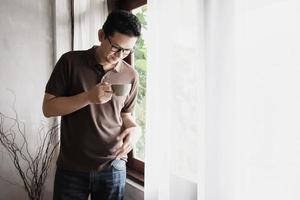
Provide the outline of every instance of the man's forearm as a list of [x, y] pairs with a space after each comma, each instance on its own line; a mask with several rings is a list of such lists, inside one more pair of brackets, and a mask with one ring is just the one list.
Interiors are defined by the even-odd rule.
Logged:
[[69, 114], [78, 110], [84, 107], [90, 103], [89, 101], [87, 92], [84, 92], [77, 95], [72, 96], [68, 97], [55, 97], [48, 99], [44, 99], [43, 108], [43, 112], [46, 117], [62, 116], [65, 115]]
[[137, 127], [137, 122], [136, 124], [134, 117], [130, 114], [132, 113], [121, 113], [121, 115], [123, 122], [123, 126], [124, 128]]

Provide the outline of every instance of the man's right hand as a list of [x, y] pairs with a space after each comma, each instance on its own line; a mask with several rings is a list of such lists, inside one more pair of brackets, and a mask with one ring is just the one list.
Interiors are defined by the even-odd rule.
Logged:
[[88, 91], [88, 98], [90, 103], [97, 104], [103, 104], [111, 100], [113, 91], [112, 92], [111, 84], [104, 82], [105, 83], [100, 83], [98, 84]]
[[72, 96], [67, 97], [63, 96], [61, 97], [57, 97], [51, 94], [47, 93], [45, 93], [43, 104], [43, 112], [45, 116], [46, 117], [63, 116], [69, 114], [78, 110], [88, 105], [93, 103], [96, 104], [103, 104], [109, 101], [112, 97], [112, 93], [111, 84], [107, 83], [100, 83], [102, 84], [98, 84], [88, 91]]

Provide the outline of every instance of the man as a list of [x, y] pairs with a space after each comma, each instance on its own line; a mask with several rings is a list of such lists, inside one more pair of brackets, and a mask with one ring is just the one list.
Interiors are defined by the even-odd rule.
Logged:
[[[132, 149], [138, 138], [138, 128], [132, 116], [133, 109], [137, 96], [138, 74], [131, 66], [122, 60], [133, 51], [134, 46], [141, 33], [141, 25], [136, 16], [126, 11], [119, 10], [111, 13], [107, 18], [101, 30], [98, 31], [100, 46], [95, 46], [86, 51], [72, 51], [65, 54], [58, 61], [47, 84], [43, 104], [43, 112], [46, 117], [61, 116], [61, 145], [60, 152], [57, 162], [57, 167], [54, 186], [54, 200], [86, 200], [90, 194], [92, 200], [118, 200], [123, 199], [126, 175], [126, 165], [127, 153]], [[131, 84], [130, 92], [125, 96], [116, 96], [112, 90], [112, 84]]]

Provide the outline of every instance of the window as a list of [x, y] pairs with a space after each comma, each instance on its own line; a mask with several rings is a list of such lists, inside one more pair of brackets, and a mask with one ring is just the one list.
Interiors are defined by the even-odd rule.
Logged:
[[134, 54], [134, 66], [138, 72], [139, 74], [139, 91], [137, 103], [135, 110], [135, 114], [137, 121], [137, 122], [141, 128], [142, 135], [135, 148], [134, 149], [133, 154], [134, 158], [144, 161], [145, 154], [144, 150], [145, 144], [146, 123], [145, 119], [146, 103], [146, 87], [147, 65], [147, 50], [145, 40], [145, 32], [147, 28], [146, 16], [147, 10], [147, 5], [140, 7], [132, 11], [139, 19], [142, 25], [142, 35], [137, 42]]
[[139, 19], [142, 25], [142, 37], [138, 40], [136, 45], [135, 52], [129, 56], [125, 58], [125, 61], [129, 63], [136, 68], [138, 72], [140, 77], [139, 84], [139, 91], [138, 98], [135, 110], [135, 117], [140, 127], [141, 127], [142, 135], [136, 146], [133, 150], [128, 156], [128, 177], [133, 178], [143, 184], [144, 180], [144, 160], [145, 154], [144, 150], [145, 144], [145, 137], [146, 131], [145, 126], [146, 126], [145, 122], [146, 98], [146, 76], [147, 68], [146, 61], [147, 55], [145, 39], [145, 32], [147, 28], [146, 18], [147, 8], [146, 3], [148, 2], [145, 0], [108, 0], [108, 8], [109, 12], [116, 9], [123, 9], [132, 11]]
[[138, 40], [136, 44], [134, 53], [131, 57], [131, 63], [139, 73], [139, 86], [138, 90], [139, 90], [137, 102], [135, 109], [135, 117], [137, 122], [141, 129], [141, 136], [139, 140], [133, 150], [129, 156], [128, 163], [128, 175], [133, 178], [142, 183], [144, 179], [143, 177], [144, 171], [145, 145], [146, 123], [146, 112], [145, 114], [146, 108], [146, 86], [147, 64], [147, 51], [145, 39], [145, 32], [147, 29], [146, 15], [147, 11], [147, 6], [145, 5], [132, 10], [132, 11], [139, 19], [142, 25], [142, 36]]

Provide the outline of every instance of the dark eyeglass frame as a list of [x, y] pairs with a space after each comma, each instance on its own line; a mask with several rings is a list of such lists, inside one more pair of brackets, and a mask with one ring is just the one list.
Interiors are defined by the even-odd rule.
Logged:
[[129, 55], [129, 54], [134, 52], [134, 50], [132, 49], [127, 49], [120, 47], [117, 46], [113, 44], [112, 43], [109, 37], [106, 37], [108, 40], [111, 46], [111, 51], [115, 53], [121, 52], [122, 50], [123, 55]]

